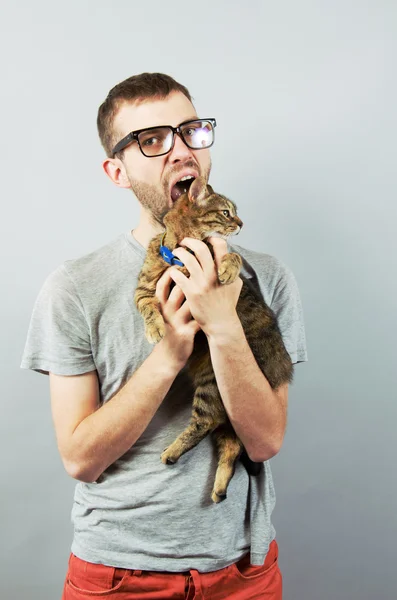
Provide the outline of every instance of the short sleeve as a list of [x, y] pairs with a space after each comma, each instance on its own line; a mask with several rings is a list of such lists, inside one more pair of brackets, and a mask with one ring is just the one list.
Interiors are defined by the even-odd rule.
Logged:
[[278, 279], [275, 287], [271, 304], [272, 309], [276, 315], [284, 343], [293, 363], [305, 362], [308, 360], [304, 322], [303, 310], [299, 291], [296, 279], [290, 268], [283, 263], [279, 261], [280, 270], [278, 274]]
[[84, 309], [74, 283], [63, 264], [47, 277], [41, 289], [35, 302], [28, 330], [27, 338], [20, 367], [26, 369], [30, 369], [47, 375], [51, 372], [61, 375], [76, 375], [95, 370], [95, 364], [92, 355], [89, 326], [84, 313]]

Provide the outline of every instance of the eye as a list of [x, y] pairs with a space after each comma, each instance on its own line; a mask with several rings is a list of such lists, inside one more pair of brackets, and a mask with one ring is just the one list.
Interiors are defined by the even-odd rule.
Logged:
[[183, 134], [189, 136], [189, 137], [193, 137], [195, 134], [199, 132], [201, 128], [200, 125], [201, 124], [194, 123], [193, 124], [187, 125], [187, 126], [183, 128]]
[[223, 215], [226, 215], [224, 216], [229, 217], [230, 215], [230, 211], [228, 210], [223, 210]]
[[156, 144], [160, 142], [159, 141], [158, 138], [154, 137], [147, 139], [143, 142], [144, 147], [145, 146], [151, 146]]

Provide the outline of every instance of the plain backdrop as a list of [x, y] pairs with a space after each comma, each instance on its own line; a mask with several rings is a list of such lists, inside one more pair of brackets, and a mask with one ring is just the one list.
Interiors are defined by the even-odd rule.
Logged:
[[245, 227], [235, 243], [279, 257], [295, 273], [303, 304], [310, 362], [298, 365], [290, 396], [288, 428], [282, 451], [272, 461], [277, 497], [274, 515], [287, 600], [391, 600], [396, 597], [396, 368], [396, 215], [396, 59], [397, 7], [395, 0], [207, 1], [117, 1], [2, 1], [0, 10], [1, 90], [1, 381], [1, 517], [0, 596], [2, 600], [56, 600], [60, 598], [72, 536], [70, 520], [74, 483], [65, 473], [56, 446], [50, 411], [48, 377], [19, 368], [33, 304], [46, 276], [63, 261], [92, 251], [138, 223], [138, 203], [130, 191], [116, 189], [102, 171], [103, 152], [96, 133], [97, 109], [115, 83], [145, 70], [169, 73], [190, 89], [199, 115], [218, 119], [211, 184], [236, 202]]

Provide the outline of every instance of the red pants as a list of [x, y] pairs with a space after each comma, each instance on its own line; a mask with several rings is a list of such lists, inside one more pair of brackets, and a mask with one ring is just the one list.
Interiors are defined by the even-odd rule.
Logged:
[[62, 600], [84, 600], [107, 597], [117, 600], [236, 600], [282, 600], [282, 577], [278, 564], [278, 547], [275, 539], [270, 545], [264, 564], [260, 566], [251, 566], [249, 560], [249, 553], [236, 563], [228, 567], [208, 573], [200, 573], [196, 570], [177, 573], [120, 569], [99, 564], [93, 564], [77, 558], [74, 554], [70, 555], [68, 572], [66, 577]]

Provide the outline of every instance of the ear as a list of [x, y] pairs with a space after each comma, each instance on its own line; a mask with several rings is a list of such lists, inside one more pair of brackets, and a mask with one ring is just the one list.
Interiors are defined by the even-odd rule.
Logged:
[[124, 165], [120, 159], [108, 159], [108, 158], [103, 161], [102, 166], [104, 170], [107, 175], [118, 187], [127, 188], [131, 188], [131, 185], [127, 176]]
[[197, 177], [191, 185], [188, 192], [189, 201], [196, 204], [201, 205], [205, 203], [205, 201], [209, 194], [207, 188], [207, 183], [203, 177]]

